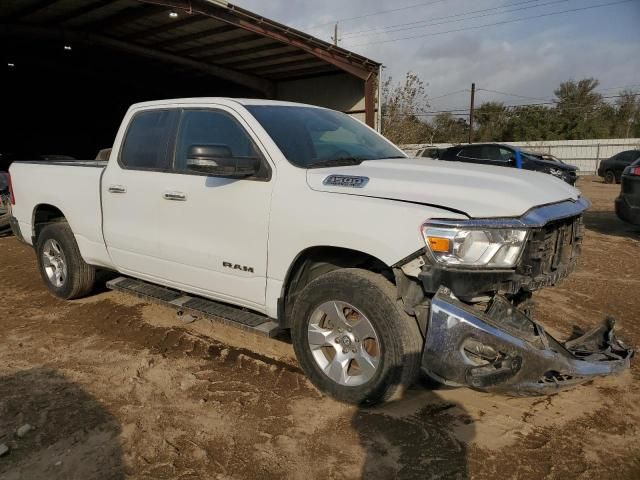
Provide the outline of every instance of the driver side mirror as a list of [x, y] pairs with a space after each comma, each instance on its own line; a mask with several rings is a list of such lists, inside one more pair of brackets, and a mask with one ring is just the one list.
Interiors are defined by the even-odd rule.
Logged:
[[260, 159], [253, 157], [234, 157], [231, 150], [227, 145], [215, 144], [208, 145], [192, 145], [188, 148], [186, 165], [188, 170], [213, 176], [236, 178], [246, 177], [255, 175], [259, 172], [260, 166]]

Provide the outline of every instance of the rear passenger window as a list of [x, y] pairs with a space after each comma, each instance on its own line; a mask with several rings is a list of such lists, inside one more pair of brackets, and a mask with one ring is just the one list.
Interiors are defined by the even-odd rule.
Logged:
[[171, 169], [170, 144], [172, 144], [179, 112], [175, 110], [153, 110], [139, 113], [134, 116], [130, 123], [122, 149], [119, 162], [126, 168], [133, 169], [167, 170]]
[[627, 152], [622, 152], [622, 153], [619, 159], [623, 162], [629, 164], [633, 162], [638, 156], [638, 151], [625, 151]]

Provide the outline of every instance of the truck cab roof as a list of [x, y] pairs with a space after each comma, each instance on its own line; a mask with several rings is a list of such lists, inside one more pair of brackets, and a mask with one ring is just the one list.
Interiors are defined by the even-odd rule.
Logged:
[[157, 100], [142, 102], [134, 104], [129, 108], [133, 110], [144, 108], [161, 107], [179, 104], [188, 104], [201, 105], [206, 104], [241, 105], [245, 106], [254, 105], [277, 106], [294, 106], [312, 108], [324, 108], [317, 106], [293, 102], [273, 100], [241, 98], [221, 97], [192, 97], [190, 98], [181, 98]]

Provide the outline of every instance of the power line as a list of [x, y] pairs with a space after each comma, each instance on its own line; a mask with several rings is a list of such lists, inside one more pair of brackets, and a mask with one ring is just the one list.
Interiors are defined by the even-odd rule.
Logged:
[[581, 11], [626, 3], [637, 0], [619, 0], [619, 1], [565, 10], [563, 11], [553, 12], [525, 17], [487, 24], [475, 26], [471, 26], [445, 31], [409, 36], [377, 41], [354, 44], [351, 47], [363, 46], [377, 44], [387, 43], [410, 39], [434, 36], [463, 31], [507, 24], [528, 20], [542, 18], [556, 15]]
[[482, 88], [478, 88], [477, 91], [483, 91], [500, 94], [502, 95], [521, 98], [526, 99], [542, 101], [550, 100], [551, 99], [545, 98], [533, 97], [516, 94], [505, 92], [494, 90]]
[[[501, 91], [483, 88], [477, 88], [476, 91], [484, 91], [514, 97], [526, 99], [544, 101], [552, 101], [552, 98], [546, 98], [534, 97], [517, 94]], [[599, 93], [604, 91], [613, 90], [620, 90], [636, 86], [640, 86], [640, 84], [634, 84], [630, 85], [617, 87], [603, 88], [605, 89], [594, 90], [594, 93]], [[612, 98], [613, 97], [603, 97], [604, 98]], [[621, 96], [617, 96], [613, 98], [617, 98]]]
[[332, 24], [339, 22], [345, 22], [358, 19], [389, 13], [420, 7], [424, 7], [447, 1], [448, 0], [432, 0], [434, 1], [424, 2], [397, 8], [379, 11], [361, 15], [336, 19], [309, 27], [306, 29], [314, 29]]
[[428, 97], [428, 100], [431, 101], [439, 99], [458, 94], [463, 93], [469, 92], [469, 89], [463, 89], [457, 91], [451, 92], [435, 97]]
[[617, 87], [599, 88], [599, 91], [620, 90], [627, 89], [635, 87], [640, 87], [640, 84], [633, 84], [629, 85], [621, 86]]
[[[434, 111], [412, 112], [401, 116], [433, 116], [446, 113], [450, 113], [456, 115], [468, 115], [470, 110], [467, 108], [460, 108]], [[489, 112], [483, 112], [482, 115], [491, 114], [497, 114], [512, 113], [507, 109], [514, 109], [519, 107], [532, 106], [546, 106], [553, 105], [558, 106], [560, 102], [542, 102], [540, 103], [532, 103], [520, 104], [504, 105], [504, 110]], [[563, 105], [562, 108], [566, 109], [575, 110], [597, 108], [599, 105], [574, 105], [578, 102], [566, 102], [566, 104], [575, 106], [567, 106]], [[610, 99], [623, 97], [623, 95], [613, 95], [609, 96], [603, 96], [602, 99]], [[640, 96], [640, 93], [632, 93], [631, 96]]]
[[[344, 38], [353, 37], [376, 33], [392, 33], [400, 30], [404, 31], [431, 26], [435, 26], [469, 20], [490, 16], [498, 15], [506, 13], [510, 13], [522, 10], [540, 7], [552, 4], [565, 3], [571, 0], [554, 0], [541, 4], [537, 4], [542, 0], [527, 0], [509, 5], [467, 12], [463, 13], [431, 18], [427, 20], [416, 21], [407, 23], [362, 30], [357, 32], [353, 32], [344, 34]], [[536, 5], [530, 5], [510, 10], [501, 11], [490, 13], [486, 13], [465, 18], [455, 18], [458, 17], [465, 17], [477, 13], [499, 10], [529, 3], [536, 3]], [[441, 22], [433, 22], [436, 20], [448, 20]]]

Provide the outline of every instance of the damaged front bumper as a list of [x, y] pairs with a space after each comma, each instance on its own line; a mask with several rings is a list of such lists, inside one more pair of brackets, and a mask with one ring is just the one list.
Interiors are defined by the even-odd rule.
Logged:
[[422, 364], [424, 370], [433, 378], [448, 385], [465, 386], [484, 391], [491, 391], [514, 395], [537, 395], [550, 394], [589, 380], [594, 377], [612, 374], [628, 368], [634, 352], [615, 337], [612, 319], [607, 319], [601, 326], [564, 343], [559, 342], [546, 332], [542, 326], [529, 318], [517, 309], [503, 296], [495, 296], [485, 313], [461, 302], [445, 287], [441, 287], [432, 300], [426, 335]]

